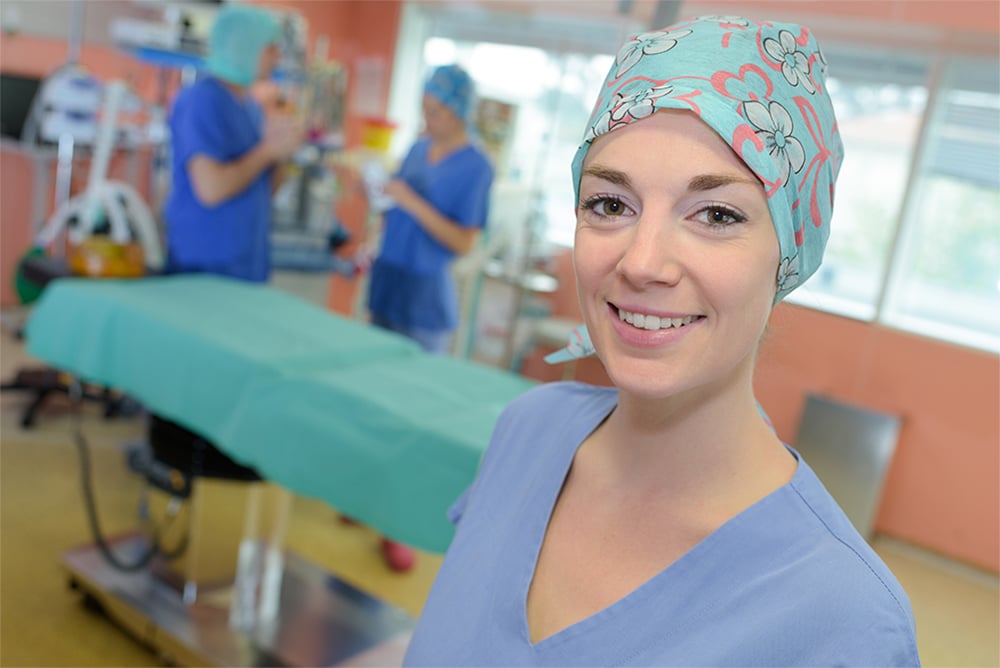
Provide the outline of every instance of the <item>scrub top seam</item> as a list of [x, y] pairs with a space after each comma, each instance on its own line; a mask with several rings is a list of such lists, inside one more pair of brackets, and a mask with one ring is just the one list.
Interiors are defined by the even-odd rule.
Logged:
[[[868, 560], [838, 534], [829, 525], [820, 514], [816, 512], [812, 505], [800, 491], [796, 485], [790, 484], [791, 487], [806, 506], [814, 517], [818, 520], [832, 537], [851, 552], [864, 564], [866, 568], [877, 580], [881, 585], [885, 591], [892, 599], [902, 613], [906, 614], [906, 608], [880, 575], [874, 570]], [[910, 640], [915, 644], [916, 640], [915, 636], [910, 627], [907, 627], [907, 634]]]

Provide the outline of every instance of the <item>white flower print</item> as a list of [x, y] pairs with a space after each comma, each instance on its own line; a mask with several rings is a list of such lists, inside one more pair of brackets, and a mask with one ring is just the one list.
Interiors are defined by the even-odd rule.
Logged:
[[655, 104], [657, 100], [670, 94], [673, 89], [671, 85], [661, 85], [644, 89], [624, 98], [620, 104], [620, 111], [615, 114], [615, 120], [623, 119], [626, 113], [634, 120], [644, 118], [653, 114], [655, 110]]
[[815, 93], [815, 88], [809, 76], [810, 66], [807, 58], [798, 48], [794, 37], [789, 31], [781, 30], [778, 36], [778, 40], [767, 38], [763, 40], [763, 47], [767, 54], [777, 62], [781, 62], [781, 71], [788, 83], [794, 86], [800, 84], [810, 93]]
[[617, 55], [616, 60], [618, 66], [615, 75], [615, 79], [621, 76], [640, 61], [643, 55], [650, 54], [659, 54], [670, 50], [677, 44], [677, 40], [690, 34], [692, 30], [679, 30], [668, 32], [649, 32], [636, 35], [623, 46]]
[[762, 138], [767, 151], [779, 170], [782, 184], [787, 182], [790, 169], [798, 173], [805, 163], [805, 152], [801, 143], [792, 135], [794, 128], [792, 117], [782, 105], [773, 101], [767, 106], [758, 101], [747, 101], [742, 104], [748, 121], [757, 128], [757, 135]]
[[592, 123], [585, 136], [584, 140], [591, 140], [620, 126], [652, 115], [656, 108], [655, 104], [657, 100], [670, 94], [673, 89], [671, 85], [661, 85], [650, 88], [645, 88], [629, 95], [625, 96], [620, 93], [616, 94], [617, 101], [610, 104], [608, 109]]
[[796, 287], [799, 283], [799, 272], [798, 268], [799, 262], [799, 255], [790, 258], [786, 257], [781, 260], [777, 275], [777, 289], [779, 293]]

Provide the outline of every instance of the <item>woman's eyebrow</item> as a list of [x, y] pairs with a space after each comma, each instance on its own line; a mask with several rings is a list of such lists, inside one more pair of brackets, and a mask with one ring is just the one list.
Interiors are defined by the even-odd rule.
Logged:
[[[741, 175], [721, 174], [703, 174], [693, 177], [688, 183], [687, 188], [689, 192], [705, 191], [729, 185], [745, 185], [758, 186], [759, 182]], [[631, 182], [626, 172], [599, 165], [592, 165], [584, 169], [583, 174], [604, 180], [610, 183], [628, 188], [632, 187]]]
[[592, 176], [609, 182], [613, 184], [629, 188], [631, 187], [631, 182], [627, 174], [621, 171], [597, 165], [591, 165], [583, 170], [584, 175]]
[[759, 185], [759, 182], [739, 175], [719, 174], [704, 174], [693, 177], [688, 183], [688, 190], [692, 192], [711, 190], [717, 188], [733, 184], [742, 185]]

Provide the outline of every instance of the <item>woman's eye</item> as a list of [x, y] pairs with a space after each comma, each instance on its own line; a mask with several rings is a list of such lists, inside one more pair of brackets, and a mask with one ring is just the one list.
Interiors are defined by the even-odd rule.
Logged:
[[586, 201], [582, 208], [600, 216], [611, 217], [616, 217], [624, 215], [629, 211], [628, 206], [621, 200], [613, 197], [599, 196]]
[[703, 209], [699, 212], [698, 217], [704, 222], [713, 226], [727, 226], [736, 223], [746, 222], [747, 218], [739, 212], [728, 207], [718, 206], [710, 206]]
[[614, 216], [622, 214], [625, 208], [623, 203], [618, 200], [605, 199], [600, 204], [600, 212], [606, 215]]

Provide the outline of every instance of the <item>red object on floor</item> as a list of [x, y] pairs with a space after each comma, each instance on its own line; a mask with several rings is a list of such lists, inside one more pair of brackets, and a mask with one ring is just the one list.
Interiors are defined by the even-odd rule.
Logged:
[[414, 567], [416, 559], [416, 554], [414, 549], [406, 545], [384, 538], [381, 542], [381, 550], [388, 566], [393, 570], [399, 572], [405, 572], [410, 570]]

